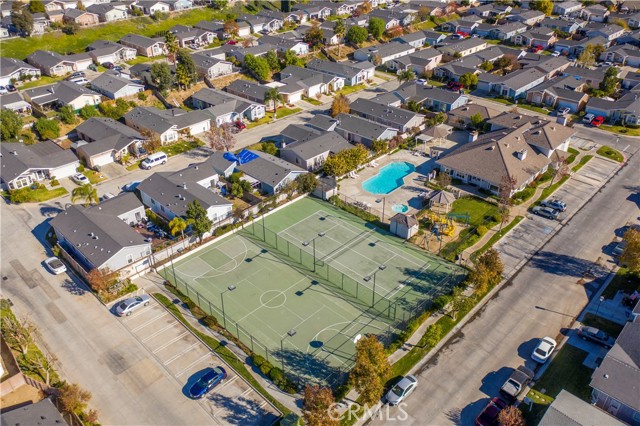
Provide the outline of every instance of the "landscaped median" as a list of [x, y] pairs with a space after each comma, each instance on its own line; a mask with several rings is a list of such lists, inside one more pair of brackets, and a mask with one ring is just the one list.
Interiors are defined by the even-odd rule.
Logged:
[[623, 162], [624, 160], [624, 156], [618, 151], [608, 146], [604, 145], [603, 144], [596, 152], [597, 154], [601, 156], [617, 162]]
[[15, 204], [24, 203], [28, 203], [43, 202], [66, 195], [68, 192], [65, 188], [59, 187], [48, 189], [43, 185], [42, 185], [34, 189], [27, 187], [15, 190], [7, 191], [3, 191], [2, 194], [4, 198]]
[[578, 163], [578, 164], [573, 167], [572, 168], [572, 172], [574, 172], [574, 173], [578, 171], [589, 161], [594, 157], [591, 155], [586, 155], [582, 157]]
[[481, 248], [474, 252], [471, 256], [471, 260], [474, 260], [485, 252], [490, 248], [524, 219], [524, 216], [516, 216], [510, 223], [501, 230], [495, 233]]
[[[274, 120], [273, 115], [273, 111], [268, 111], [264, 117], [256, 121], [246, 123], [247, 129], [248, 129], [264, 124], [269, 123]], [[282, 107], [277, 110], [276, 119], [281, 119], [293, 114], [300, 112], [303, 108], [290, 108]]]

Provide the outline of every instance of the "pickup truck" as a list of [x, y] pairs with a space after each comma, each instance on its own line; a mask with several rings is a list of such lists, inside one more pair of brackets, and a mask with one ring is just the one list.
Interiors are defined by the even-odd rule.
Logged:
[[534, 372], [525, 366], [519, 366], [511, 375], [503, 385], [500, 390], [501, 394], [502, 394], [513, 402], [526, 386], [534, 377]]

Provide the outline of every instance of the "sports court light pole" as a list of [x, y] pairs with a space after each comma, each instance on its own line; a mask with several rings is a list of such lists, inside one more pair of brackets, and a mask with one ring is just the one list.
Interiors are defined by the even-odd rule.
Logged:
[[224, 327], [226, 330], [226, 318], [224, 306], [224, 294], [229, 291], [233, 291], [237, 288], [236, 287], [235, 285], [229, 285], [226, 290], [224, 290], [221, 294], [221, 302], [223, 317], [223, 321]]
[[319, 232], [317, 236], [315, 237], [310, 241], [303, 241], [302, 245], [306, 247], [310, 244], [312, 244], [313, 250], [313, 272], [316, 272], [316, 255], [315, 240], [320, 237], [322, 237], [327, 233], [323, 232]]
[[281, 340], [281, 358], [283, 374], [284, 376], [285, 371], [284, 352], [284, 348], [283, 343], [288, 337], [292, 337], [296, 335], [297, 331], [294, 329], [290, 329], [287, 333]]
[[380, 264], [375, 272], [371, 275], [366, 276], [362, 279], [366, 282], [370, 282], [373, 277], [373, 287], [372, 304], [372, 308], [375, 304], [375, 297], [376, 281], [376, 277], [377, 273], [385, 269], [386, 269], [386, 265], [382, 264]]

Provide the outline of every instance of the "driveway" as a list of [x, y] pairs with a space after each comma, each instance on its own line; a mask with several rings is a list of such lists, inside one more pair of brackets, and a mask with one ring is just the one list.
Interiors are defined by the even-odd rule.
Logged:
[[160, 364], [175, 378], [178, 383], [183, 384], [182, 390], [183, 398], [188, 398], [188, 389], [203, 373], [206, 368], [221, 366], [227, 371], [228, 376], [226, 380], [216, 387], [204, 398], [196, 402], [209, 413], [216, 425], [228, 425], [265, 426], [273, 424], [279, 417], [277, 411], [214, 353], [190, 332], [162, 306], [153, 299], [150, 305], [134, 313], [130, 316], [118, 319]]

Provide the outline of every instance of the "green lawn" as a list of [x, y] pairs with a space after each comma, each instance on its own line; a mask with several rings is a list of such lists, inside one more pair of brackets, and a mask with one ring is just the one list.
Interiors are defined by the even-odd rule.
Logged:
[[350, 86], [346, 86], [342, 89], [336, 92], [336, 95], [341, 94], [345, 95], [345, 96], [365, 89], [367, 87], [363, 84], [358, 84], [360, 85]]
[[568, 149], [568, 153], [570, 154], [566, 159], [566, 164], [569, 165], [573, 163], [580, 152], [574, 148], [570, 147]]
[[100, 177], [101, 173], [86, 169], [82, 173], [89, 179], [90, 183], [95, 185], [96, 184], [102, 181], [106, 180], [106, 177]]
[[532, 105], [524, 104], [518, 104], [517, 107], [520, 108], [530, 110], [539, 113], [547, 115], [551, 114], [552, 111], [545, 108], [540, 107]]
[[554, 183], [550, 186], [546, 185], [536, 203], [540, 202], [548, 197], [570, 178], [569, 176], [564, 176], [559, 180]]
[[526, 187], [525, 189], [514, 194], [512, 197], [514, 204], [518, 205], [530, 199], [535, 193], [536, 188], [534, 187]]
[[455, 214], [469, 214], [471, 226], [478, 226], [493, 218], [498, 212], [498, 206], [476, 197], [464, 197], [456, 200], [453, 204], [450, 213]]
[[585, 164], [593, 158], [593, 156], [591, 155], [585, 155], [580, 159], [579, 163], [572, 168], [572, 171], [575, 172], [579, 171]]
[[[273, 120], [273, 111], [268, 111], [264, 117], [256, 121], [251, 122], [246, 124], [248, 129], [264, 124], [269, 123]], [[277, 110], [277, 114], [276, 116], [278, 120], [285, 117], [302, 111], [302, 108], [290, 108], [282, 107]]]
[[624, 326], [614, 322], [593, 314], [587, 313], [582, 321], [582, 325], [594, 327], [604, 331], [612, 337], [617, 338]]
[[133, 171], [136, 170], [140, 168], [140, 164], [142, 160], [139, 160], [128, 166], [125, 168], [129, 171]]
[[68, 194], [68, 191], [62, 187], [57, 187], [50, 190], [45, 188], [32, 189], [30, 188], [22, 188], [17, 190], [13, 190], [10, 194], [3, 191], [2, 195], [6, 198], [17, 204], [22, 203], [31, 203], [42, 202], [57, 198]]
[[26, 83], [19, 86], [18, 85], [18, 89], [23, 90], [41, 86], [55, 83], [62, 80], [65, 77], [57, 77], [41, 76], [39, 79], [32, 81]]
[[612, 148], [605, 145], [603, 145], [598, 149], [596, 153], [601, 156], [605, 157], [617, 162], [621, 162], [625, 160], [622, 154], [616, 150]]
[[429, 20], [427, 20], [413, 25], [413, 28], [417, 31], [430, 30], [436, 27], [435, 23]]
[[582, 364], [588, 353], [566, 343], [556, 355], [542, 377], [536, 382], [533, 388], [534, 392], [530, 392], [528, 395], [533, 402], [533, 408], [530, 413], [527, 407], [523, 407], [523, 411], [528, 424], [532, 425], [537, 424], [543, 415], [549, 403], [564, 389], [587, 402], [591, 403], [591, 389], [589, 385], [593, 371]]
[[191, 26], [202, 20], [224, 20], [224, 12], [218, 11], [211, 8], [198, 8], [171, 16], [168, 20], [156, 22], [149, 17], [141, 17], [80, 29], [75, 35], [67, 35], [61, 32], [53, 32], [38, 36], [34, 36], [3, 41], [0, 41], [0, 48], [2, 52], [2, 56], [23, 59], [38, 49], [49, 50], [63, 54], [84, 52], [87, 46], [97, 40], [109, 40], [116, 41], [129, 33], [134, 33], [150, 37], [155, 37], [157, 33], [165, 31], [178, 24]]
[[161, 56], [150, 57], [138, 56], [134, 59], [126, 62], [128, 65], [133, 66], [137, 64], [144, 63], [161, 60], [166, 58], [166, 55], [159, 55]]
[[315, 106], [319, 106], [323, 104], [319, 100], [303, 96], [302, 98], [304, 101], [309, 103]]
[[604, 125], [604, 124], [600, 126], [600, 129], [615, 133], [621, 134], [629, 136], [640, 136], [640, 128], [632, 128], [614, 125]]
[[640, 274], [630, 272], [628, 269], [621, 267], [615, 276], [601, 295], [607, 299], [612, 299], [618, 291], [623, 291], [627, 293], [631, 293], [636, 290], [640, 291]]
[[198, 147], [203, 146], [203, 143], [198, 140], [193, 140], [189, 141], [185, 140], [183, 140], [167, 145], [161, 146], [160, 150], [166, 153], [169, 157], [183, 153], [189, 151]]

